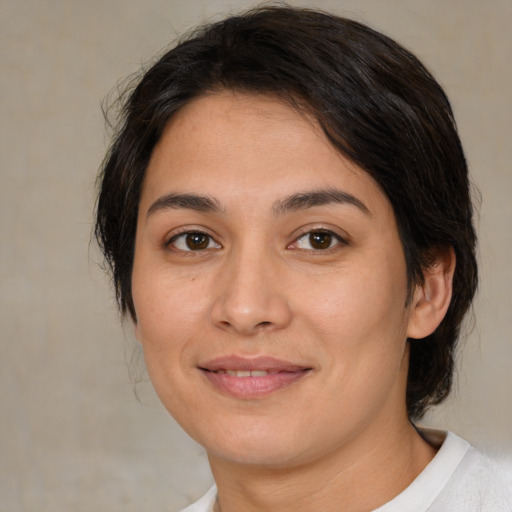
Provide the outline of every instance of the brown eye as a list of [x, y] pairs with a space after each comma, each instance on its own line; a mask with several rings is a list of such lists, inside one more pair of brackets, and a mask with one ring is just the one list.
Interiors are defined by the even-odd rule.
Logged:
[[332, 243], [333, 239], [332, 233], [327, 232], [313, 232], [309, 234], [309, 242], [311, 246], [315, 249], [320, 249], [318, 250], [330, 248]]
[[175, 236], [170, 240], [169, 245], [170, 246], [181, 251], [199, 251], [216, 248], [217, 249], [222, 247], [208, 234], [202, 232], [190, 231]]
[[313, 230], [302, 235], [293, 244], [295, 248], [304, 250], [319, 251], [330, 249], [344, 243], [344, 241], [341, 237], [329, 230]]
[[185, 240], [187, 247], [191, 250], [200, 250], [205, 249], [209, 246], [210, 237], [202, 233], [190, 233], [186, 235]]

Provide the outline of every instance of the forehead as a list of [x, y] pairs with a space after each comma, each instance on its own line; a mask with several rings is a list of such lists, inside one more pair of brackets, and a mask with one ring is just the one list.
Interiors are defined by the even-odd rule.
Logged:
[[345, 190], [351, 194], [364, 196], [370, 210], [375, 202], [388, 207], [387, 199], [369, 174], [347, 159], [334, 148], [315, 119], [281, 100], [271, 96], [245, 94], [226, 91], [197, 98], [186, 105], [172, 117], [154, 150], [146, 174], [141, 201], [141, 208], [148, 207], [148, 201], [157, 199], [159, 195], [172, 192], [210, 194], [223, 202], [252, 196], [253, 200], [261, 204], [266, 200], [274, 204], [282, 197], [301, 191], [335, 188]]
[[158, 159], [172, 156], [183, 160], [192, 167], [206, 166], [211, 167], [220, 162], [227, 164], [233, 157], [238, 163], [240, 179], [249, 173], [243, 171], [253, 170], [265, 161], [268, 165], [272, 160], [272, 166], [283, 164], [291, 169], [290, 152], [302, 153], [306, 146], [315, 146], [316, 153], [322, 146], [325, 152], [336, 158], [340, 156], [328, 142], [316, 120], [279, 99], [265, 95], [253, 95], [228, 91], [198, 97], [188, 103], [172, 117], [153, 153], [150, 166], [157, 164]]

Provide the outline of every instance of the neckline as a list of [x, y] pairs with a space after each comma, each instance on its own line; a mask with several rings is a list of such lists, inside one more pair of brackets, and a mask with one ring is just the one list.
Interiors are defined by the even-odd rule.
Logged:
[[444, 488], [470, 448], [470, 444], [453, 433], [449, 432], [426, 428], [418, 428], [419, 433], [431, 444], [435, 447], [439, 446], [439, 450], [433, 459], [410, 485], [393, 499], [372, 512], [400, 512], [404, 510], [411, 512], [426, 512]]
[[[451, 432], [422, 427], [416, 427], [421, 436], [433, 446], [440, 449], [432, 460], [411, 484], [392, 500], [377, 508], [372, 512], [402, 512], [406, 510], [410, 512], [426, 512], [444, 488], [468, 451], [470, 447], [469, 443]], [[213, 512], [217, 494], [216, 486], [213, 486], [196, 505], [202, 504], [204, 508], [199, 508], [196, 510], [205, 510]]]

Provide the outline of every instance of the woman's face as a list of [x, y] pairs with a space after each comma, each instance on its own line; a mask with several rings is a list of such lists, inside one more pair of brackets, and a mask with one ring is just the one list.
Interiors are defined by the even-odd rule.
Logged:
[[303, 463], [349, 446], [361, 439], [375, 439], [375, 434], [406, 418], [407, 331], [413, 312], [406, 304], [408, 296], [405, 261], [391, 205], [371, 177], [332, 148], [317, 123], [275, 98], [222, 92], [195, 99], [174, 116], [152, 154], [140, 200], [133, 273], [133, 298], [137, 317], [136, 334], [142, 344], [149, 375], [162, 402], [183, 428], [213, 456], [240, 463], [286, 466]]

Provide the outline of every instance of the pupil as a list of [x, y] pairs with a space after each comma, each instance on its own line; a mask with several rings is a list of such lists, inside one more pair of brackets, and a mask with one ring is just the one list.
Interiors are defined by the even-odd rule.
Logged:
[[189, 233], [186, 238], [186, 244], [189, 249], [194, 250], [205, 249], [208, 245], [208, 237], [201, 233]]
[[332, 240], [332, 235], [328, 233], [318, 232], [310, 234], [310, 240], [311, 246], [317, 249], [326, 249], [330, 247]]

